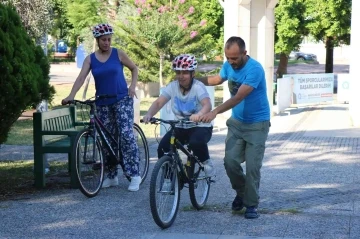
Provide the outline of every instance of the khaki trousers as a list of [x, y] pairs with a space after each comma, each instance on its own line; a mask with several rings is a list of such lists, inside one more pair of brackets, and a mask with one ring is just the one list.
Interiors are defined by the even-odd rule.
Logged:
[[[249, 124], [243, 123], [233, 118], [227, 120], [228, 131], [226, 139], [224, 165], [228, 176], [232, 185], [232, 187], [243, 200], [244, 206], [248, 207], [251, 206], [257, 206], [259, 202], [259, 190], [261, 174], [260, 173], [265, 150], [265, 143], [267, 139], [269, 131], [270, 121]], [[246, 173], [244, 173], [241, 163], [243, 163], [246, 162]]]

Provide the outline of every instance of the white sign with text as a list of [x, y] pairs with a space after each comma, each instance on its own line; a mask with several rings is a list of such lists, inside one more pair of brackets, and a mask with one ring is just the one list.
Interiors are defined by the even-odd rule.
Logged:
[[304, 74], [284, 75], [283, 78], [288, 78], [291, 82], [293, 104], [312, 103], [329, 101], [333, 101], [334, 73], [326, 73], [324, 74]]

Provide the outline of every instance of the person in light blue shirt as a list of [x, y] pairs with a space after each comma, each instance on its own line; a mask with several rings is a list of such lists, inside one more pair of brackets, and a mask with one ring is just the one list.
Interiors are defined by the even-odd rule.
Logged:
[[[219, 85], [227, 80], [231, 96], [232, 97], [210, 112], [201, 116], [200, 119], [203, 122], [211, 122], [219, 114], [231, 109], [232, 113], [231, 117], [227, 120], [228, 131], [225, 143], [226, 144], [224, 162], [225, 169], [230, 180], [232, 187], [236, 192], [236, 196], [232, 204], [233, 211], [240, 211], [244, 206], [246, 207], [245, 218], [252, 219], [260, 217], [257, 211], [259, 200], [260, 171], [265, 151], [265, 145], [268, 135], [270, 124], [270, 108], [267, 96], [266, 82], [264, 70], [260, 63], [250, 57], [247, 53], [245, 43], [243, 39], [239, 37], [230, 37], [225, 44], [225, 55], [227, 60], [223, 65], [219, 75], [199, 78], [205, 85]], [[244, 173], [241, 163], [246, 162], [246, 172]]]

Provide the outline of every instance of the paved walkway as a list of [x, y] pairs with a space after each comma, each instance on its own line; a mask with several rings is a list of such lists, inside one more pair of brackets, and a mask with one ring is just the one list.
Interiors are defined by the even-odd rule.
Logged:
[[[352, 128], [347, 105], [329, 104], [309, 105], [305, 107], [290, 108], [284, 113], [273, 117], [262, 172], [260, 208], [261, 218], [254, 220], [245, 220], [242, 214], [231, 213], [231, 203], [235, 195], [231, 188], [222, 163], [226, 133], [225, 120], [218, 116], [216, 127], [210, 145], [211, 154], [218, 172], [217, 181], [212, 186], [207, 206], [203, 211], [192, 210], [187, 189], [182, 190], [179, 213], [172, 227], [162, 231], [154, 222], [151, 216], [149, 204], [149, 183], [152, 169], [155, 162], [156, 145], [152, 145], [150, 150], [152, 159], [149, 174], [139, 192], [133, 193], [127, 191], [128, 182], [124, 179], [120, 181], [120, 187], [102, 190], [96, 198], [88, 199], [77, 190], [68, 189], [42, 190], [30, 195], [24, 195], [13, 200], [0, 202], [0, 239], [5, 238], [106, 238], [177, 239], [188, 238], [192, 239], [213, 238], [229, 239], [262, 238], [339, 238], [354, 239], [360, 236], [360, 163], [358, 159], [360, 151], [360, 128]], [[0, 160], [33, 160], [33, 146], [16, 146], [0, 145]], [[70, 67], [57, 66], [52, 69], [52, 81], [73, 81], [78, 72]], [[289, 72], [298, 73], [321, 72], [322, 65], [313, 66], [305, 65], [293, 69], [289, 67]], [[63, 160], [64, 156], [60, 154], [49, 154], [49, 160]], [[345, 65], [333, 70], [338, 73], [348, 71]]]
[[[150, 173], [139, 192], [131, 193], [126, 190], [128, 182], [122, 179], [118, 188], [103, 189], [97, 197], [88, 199], [77, 190], [68, 189], [62, 190], [42, 190], [32, 195], [26, 195], [14, 200], [0, 202], [0, 238], [133, 238], [154, 239], [171, 238], [175, 239], [186, 238], [216, 238], [227, 239], [240, 238], [341, 238], [354, 239], [360, 236], [360, 163], [358, 159], [360, 150], [360, 129], [351, 127], [347, 105], [329, 104], [321, 104], [298, 108], [290, 108], [286, 113], [273, 117], [262, 172], [260, 209], [261, 217], [255, 220], [245, 220], [242, 214], [231, 213], [231, 203], [235, 195], [226, 176], [222, 163], [226, 130], [215, 131], [210, 144], [210, 150], [218, 171], [217, 182], [212, 186], [207, 206], [204, 210], [198, 211], [192, 210], [187, 189], [182, 190], [179, 214], [171, 228], [164, 230], [159, 229], [151, 217], [149, 205], [149, 183], [151, 171], [156, 159], [151, 160]], [[18, 157], [28, 151], [28, 155], [23, 157], [31, 160], [31, 148], [3, 146], [0, 150], [0, 158]], [[156, 145], [151, 147], [152, 156], [154, 156]]]

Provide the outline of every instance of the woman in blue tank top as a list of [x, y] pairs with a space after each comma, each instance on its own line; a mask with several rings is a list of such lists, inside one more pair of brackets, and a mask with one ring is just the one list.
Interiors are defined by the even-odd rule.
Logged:
[[[83, 84], [91, 69], [95, 81], [96, 95], [116, 95], [116, 98], [105, 99], [97, 102], [96, 110], [99, 117], [109, 131], [120, 136], [121, 144], [121, 148], [124, 158], [126, 174], [131, 176], [131, 182], [128, 188], [129, 191], [138, 191], [141, 180], [139, 173], [139, 162], [138, 147], [133, 132], [134, 114], [133, 101], [133, 97], [136, 96], [135, 91], [138, 75], [138, 70], [136, 66], [123, 51], [111, 47], [111, 42], [113, 31], [112, 27], [107, 24], [99, 24], [93, 28], [93, 34], [98, 45], [98, 50], [86, 57], [79, 75], [76, 80], [68, 97], [64, 98], [61, 104], [66, 104], [68, 101], [73, 100], [76, 94]], [[107, 176], [103, 183], [103, 187], [118, 186], [117, 168], [109, 168]], [[123, 70], [123, 66], [127, 67], [131, 72], [131, 83], [128, 89]]]

